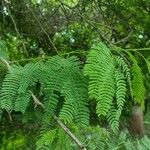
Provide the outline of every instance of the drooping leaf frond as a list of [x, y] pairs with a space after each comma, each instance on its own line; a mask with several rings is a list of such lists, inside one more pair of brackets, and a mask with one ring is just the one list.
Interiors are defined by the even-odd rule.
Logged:
[[55, 150], [59, 150], [63, 148], [63, 149], [68, 150], [72, 150], [72, 139], [61, 129], [58, 130], [57, 139], [56, 143], [57, 143], [55, 146]]
[[135, 102], [142, 105], [143, 106], [144, 106], [144, 102], [145, 90], [143, 79], [143, 75], [142, 75], [140, 67], [139, 68], [138, 64], [134, 63], [131, 69], [132, 74], [133, 78], [132, 83], [133, 94], [134, 100]]
[[124, 75], [121, 71], [120, 69], [116, 69], [115, 72], [116, 87], [115, 98], [116, 96], [117, 109], [121, 112], [123, 110], [126, 94], [126, 83]]
[[62, 95], [63, 96], [65, 97], [65, 101], [63, 106], [60, 112], [60, 118], [66, 122], [70, 123], [74, 121], [73, 120], [80, 125], [88, 125], [89, 121], [89, 115], [88, 102], [87, 87], [87, 83], [81, 72], [78, 67], [78, 69], [74, 70], [68, 77], [67, 81], [65, 81], [61, 91]]
[[110, 125], [112, 130], [114, 131], [118, 130], [119, 126], [119, 119], [121, 112], [120, 114], [120, 110], [118, 110], [113, 106], [111, 106], [111, 108], [108, 113], [107, 115], [107, 119]]
[[107, 115], [107, 119], [113, 131], [116, 131], [119, 127], [119, 121], [122, 111], [123, 110], [126, 96], [126, 84], [125, 77], [121, 69], [119, 68], [118, 67], [115, 71], [115, 77], [116, 87], [115, 96], [116, 102], [116, 106], [114, 106], [112, 105], [110, 110], [109, 111]]
[[130, 89], [130, 92], [132, 92], [132, 86], [131, 79], [131, 75], [129, 66], [124, 59], [120, 56], [116, 56], [115, 59], [116, 57], [116, 61], [118, 65], [122, 70], [124, 74]]
[[19, 94], [19, 95], [16, 100], [15, 103], [14, 109], [15, 111], [19, 111], [23, 113], [24, 114], [26, 110], [27, 106], [28, 107], [31, 97], [31, 93], [29, 92], [28, 92], [24, 94]]
[[38, 79], [36, 75], [37, 75], [38, 71], [37, 73], [38, 68], [37, 67], [38, 65], [33, 63], [32, 65], [32, 63], [25, 66], [26, 67], [16, 66], [12, 66], [9, 71], [4, 80], [1, 90], [1, 107], [2, 109], [6, 109], [8, 111], [13, 110], [17, 111], [21, 111], [23, 113], [25, 112], [30, 100], [31, 94], [29, 91], [29, 87], [33, 86], [36, 80], [36, 83]]
[[9, 71], [4, 80], [3, 83], [1, 90], [0, 97], [0, 104], [2, 105], [0, 105], [2, 109], [6, 109], [8, 111], [13, 110], [15, 105], [15, 101], [17, 98], [18, 91], [19, 87], [19, 82], [21, 78], [22, 67], [16, 66], [15, 66], [11, 68], [11, 71]]
[[42, 67], [42, 62], [41, 64], [37, 63], [31, 63], [27, 64], [23, 67], [22, 74], [19, 84], [20, 84], [19, 86], [18, 93], [21, 94], [26, 93], [30, 87], [35, 85], [38, 81], [39, 80], [40, 68], [40, 64]]
[[106, 115], [109, 110], [112, 103], [115, 92], [115, 80], [114, 76], [115, 66], [113, 58], [110, 51], [104, 44], [100, 43], [100, 44], [93, 46], [88, 56], [85, 67], [84, 68], [84, 74], [88, 76], [89, 78], [89, 97], [92, 98], [96, 99], [97, 103], [96, 111], [99, 117], [101, 115], [107, 116]]
[[134, 102], [141, 105], [144, 109], [144, 100], [145, 92], [144, 79], [142, 71], [137, 61], [131, 53], [128, 53], [129, 55], [130, 60], [133, 62], [132, 65], [131, 69], [132, 81], [132, 93]]
[[89, 78], [89, 83], [88, 87], [89, 93], [88, 91], [89, 96], [91, 99], [95, 99], [97, 102], [96, 112], [98, 116], [102, 115], [107, 117], [107, 119], [111, 127], [114, 131], [119, 127], [119, 119], [122, 112], [124, 106], [127, 88], [126, 85], [126, 81], [129, 85], [129, 86], [131, 90], [131, 80], [130, 71], [129, 67], [122, 57], [117, 56], [113, 56], [111, 52], [104, 44], [100, 43], [101, 44], [94, 45], [89, 53], [84, 69], [84, 75], [87, 75]]
[[[36, 84], [40, 85], [40, 89], [42, 94], [43, 99], [41, 103], [44, 107], [44, 114], [43, 118], [49, 122], [49, 118], [53, 116], [55, 113], [59, 115], [61, 119], [68, 123], [75, 122], [81, 125], [88, 125], [89, 119], [88, 99], [87, 90], [87, 80], [83, 75], [80, 69], [80, 63], [76, 56], [70, 57], [66, 59], [58, 56], [53, 57], [44, 64], [40, 62], [38, 63], [29, 63], [23, 67], [19, 66], [13, 67], [12, 66], [9, 72], [6, 76], [1, 90], [1, 108], [9, 111], [13, 110], [18, 111], [24, 113], [29, 105], [34, 103], [30, 103], [31, 97], [32, 97], [35, 104], [37, 105], [37, 98], [33, 98], [31, 91]], [[61, 103], [62, 107], [59, 107], [58, 103]], [[61, 100], [64, 102], [60, 102], [61, 99], [60, 96], [64, 99]], [[39, 105], [39, 99], [38, 102]]]
[[54, 130], [49, 130], [41, 135], [41, 137], [36, 143], [37, 149], [42, 149], [43, 147], [43, 146], [47, 145], [51, 145], [54, 141], [56, 137], [57, 131], [57, 129], [52, 129]]
[[44, 95], [44, 105], [46, 106], [45, 110], [46, 114], [53, 115], [55, 112], [57, 108], [58, 100], [60, 99], [58, 99], [61, 93], [61, 90], [64, 84], [64, 83], [69, 76], [70, 73], [72, 73], [72, 71], [78, 67], [79, 62], [78, 62], [76, 57], [73, 57], [66, 59], [56, 56], [51, 59], [46, 63], [44, 68], [42, 69], [41, 78], [40, 76], [40, 81], [42, 86], [41, 87], [43, 91]]
[[6, 41], [0, 40], [0, 58], [6, 59], [10, 58], [9, 57], [7, 50], [6, 43], [4, 42]]

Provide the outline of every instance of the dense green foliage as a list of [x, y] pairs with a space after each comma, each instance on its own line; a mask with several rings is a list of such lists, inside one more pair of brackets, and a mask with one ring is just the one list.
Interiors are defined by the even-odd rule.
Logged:
[[[20, 112], [23, 114], [37, 110], [39, 116], [36, 116], [36, 119], [40, 119], [43, 125], [44, 126], [48, 124], [53, 118], [56, 115], [67, 125], [74, 123], [79, 127], [81, 127], [89, 125], [90, 119], [90, 112], [89, 110], [90, 100], [96, 100], [96, 113], [100, 118], [102, 114], [108, 121], [113, 131], [119, 130], [119, 120], [123, 110], [127, 95], [126, 90], [130, 92], [129, 96], [133, 97], [133, 101], [144, 106], [143, 96], [137, 101], [135, 96], [138, 95], [142, 96], [140, 92], [145, 90], [143, 83], [142, 73], [133, 55], [129, 53], [130, 59], [134, 62], [131, 68], [123, 58], [112, 52], [102, 43], [98, 43], [93, 46], [87, 56], [87, 60], [82, 73], [80, 61], [74, 56], [64, 58], [60, 56], [54, 56], [45, 61], [41, 61], [28, 63], [24, 66], [16, 65], [9, 65], [6, 58], [2, 54], [1, 59], [3, 63], [5, 63], [8, 68], [8, 72], [4, 80], [2, 85], [0, 99], [1, 97], [0, 106], [1, 110], [6, 110], [8, 113], [11, 120], [13, 120], [11, 116], [13, 111]], [[59, 140], [66, 135], [56, 127], [54, 125], [53, 129], [49, 129], [45, 128], [37, 144], [37, 148], [46, 145], [54, 145], [55, 139], [57, 136], [59, 142], [56, 145], [60, 146], [63, 142]], [[143, 86], [140, 86], [141, 90], [139, 91], [135, 85], [139, 85], [139, 80]], [[133, 80], [130, 74], [131, 72], [133, 75]], [[127, 85], [131, 88], [127, 89]], [[71, 143], [66, 143], [71, 146]], [[40, 107], [43, 109], [36, 109]], [[88, 78], [84, 77], [88, 75]], [[66, 148], [70, 150], [70, 147]]]
[[126, 87], [125, 74], [124, 76], [122, 69], [115, 65], [118, 65], [115, 59], [112, 55], [110, 51], [106, 46], [102, 44], [99, 44], [94, 46], [89, 54], [84, 70], [85, 75], [89, 75], [89, 96], [92, 100], [92, 98], [96, 99], [97, 103], [96, 111], [98, 115], [99, 116], [103, 115], [107, 117], [113, 129], [118, 128], [118, 121], [120, 117], [124, 104], [126, 92]]
[[[149, 0], [122, 0], [118, 1], [110, 0], [56, 0], [2, 0], [0, 3], [0, 99], [0, 129], [6, 132], [0, 132], [0, 149], [37, 149], [69, 149], [83, 149], [83, 147], [90, 150], [117, 149], [139, 149], [146, 150], [150, 148], [149, 133], [150, 129], [146, 127], [145, 136], [140, 139], [133, 139], [128, 132], [120, 131], [129, 128], [128, 121], [132, 114], [131, 111], [134, 105], [141, 107], [148, 117], [150, 108], [149, 102], [150, 94], [150, 56], [149, 49], [150, 43], [149, 38], [150, 14], [149, 16], [150, 4]], [[81, 142], [80, 144], [68, 134], [68, 129]], [[149, 126], [150, 119], [147, 117], [145, 125]], [[14, 125], [16, 132], [9, 129]], [[16, 129], [22, 124], [22, 131]], [[65, 126], [65, 130], [59, 123], [60, 121]], [[30, 137], [33, 132], [33, 140], [30, 141]], [[26, 135], [23, 131], [28, 130]]]
[[[72, 57], [65, 59], [58, 56], [52, 58], [44, 63], [40, 62], [36, 63], [30, 63], [25, 65], [24, 67], [20, 66], [11, 66], [9, 71], [4, 80], [1, 91], [1, 109], [5, 109], [7, 112], [11, 113], [11, 111], [19, 111], [23, 113], [27, 110], [27, 108], [31, 103], [31, 96], [34, 100], [35, 106], [40, 104], [33, 95], [31, 90], [38, 84], [40, 85], [40, 93], [41, 97], [44, 96], [42, 101], [44, 110], [44, 114], [43, 118], [49, 122], [49, 117], [56, 113], [59, 109], [60, 113], [59, 115], [62, 120], [66, 123], [72, 123], [73, 120], [81, 125], [88, 125], [89, 116], [88, 103], [88, 98], [86, 92], [87, 87], [86, 80], [83, 76], [79, 68], [79, 62], [76, 57]], [[58, 104], [63, 102], [59, 102], [59, 100], [64, 101], [60, 109]], [[63, 99], [59, 99], [60, 95]]]

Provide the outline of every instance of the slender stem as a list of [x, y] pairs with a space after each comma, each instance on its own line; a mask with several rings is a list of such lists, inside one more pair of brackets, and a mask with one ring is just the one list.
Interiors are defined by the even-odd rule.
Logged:
[[135, 51], [138, 55], [142, 57], [145, 62], [146, 63], [148, 72], [150, 73], [149, 65], [146, 59], [140, 52], [136, 51]]
[[126, 37], [112, 44], [116, 45], [120, 43], [126, 42], [130, 37], [132, 35], [133, 31], [131, 31]]
[[35, 104], [35, 108], [38, 104], [39, 105], [44, 109], [45, 107], [43, 103], [38, 100], [38, 99], [32, 91], [30, 91], [30, 92]]
[[11, 68], [9, 62], [2, 58], [0, 58], [1, 61], [7, 68], [9, 71]]
[[75, 143], [79, 146], [81, 150], [87, 150], [85, 146], [76, 138], [78, 137], [74, 137], [76, 136], [63, 124], [56, 116], [53, 116], [56, 121], [63, 130], [72, 138]]
[[11, 124], [12, 124], [13, 120], [11, 115], [11, 111], [7, 111]]
[[150, 48], [138, 48], [136, 49], [126, 49], [124, 50], [133, 51], [149, 51], [150, 49]]
[[[25, 62], [39, 60], [45, 60], [50, 58], [54, 56], [46, 56], [42, 57], [38, 57], [34, 58], [22, 59], [9, 62], [12, 64], [20, 62]], [[73, 54], [85, 54], [85, 55], [89, 52], [87, 51], [72, 51], [67, 53], [61, 54], [59, 55], [61, 56], [65, 56]]]
[[[133, 51], [136, 53], [144, 60], [147, 66], [147, 69], [150, 74], [150, 69], [147, 61], [145, 57], [138, 51]], [[127, 53], [129, 56], [129, 52], [123, 49], [123, 52]]]
[[8, 6], [9, 5], [6, 5], [11, 19], [13, 23], [16, 33], [19, 39], [20, 37], [21, 41], [24, 51], [26, 55], [27, 57], [28, 55], [28, 53], [24, 42], [23, 41], [23, 40], [18, 30], [17, 25], [14, 18], [13, 17], [13, 16]]

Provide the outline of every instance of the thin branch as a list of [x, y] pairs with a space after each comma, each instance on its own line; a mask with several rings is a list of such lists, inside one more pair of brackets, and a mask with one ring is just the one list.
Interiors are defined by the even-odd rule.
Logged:
[[1, 62], [6, 66], [9, 71], [10, 71], [11, 68], [9, 62], [2, 58], [0, 58]]
[[49, 35], [43, 27], [41, 23], [37, 17], [35, 15], [32, 9], [27, 5], [27, 7], [31, 12], [33, 16], [38, 23], [40, 27], [47, 37], [49, 41], [52, 45], [56, 53], [58, 54], [58, 51], [55, 45]]
[[11, 115], [11, 111], [7, 111], [11, 124], [12, 124], [13, 120]]
[[21, 36], [18, 30], [16, 23], [14, 19], [8, 6], [7, 4], [7, 10], [8, 8], [9, 15], [13, 23], [15, 30], [17, 34], [18, 38], [22, 39], [21, 41], [24, 51], [28, 57], [28, 53], [25, 45]]
[[63, 123], [55, 116], [53, 116], [56, 121], [59, 125], [71, 138], [79, 147], [81, 150], [87, 150], [85, 146], [79, 141], [77, 137], [75, 137], [75, 136]]
[[[145, 62], [147, 66], [148, 73], [150, 73], [150, 70], [149, 65], [145, 57], [138, 51], [132, 51], [138, 54]], [[123, 52], [127, 53], [129, 56], [129, 52], [124, 49], [123, 48]]]
[[[12, 64], [20, 62], [24, 62], [33, 61], [38, 60], [36, 61], [41, 60], [45, 60], [50, 58], [53, 56], [44, 56], [44, 57], [30, 58], [26, 59], [14, 60], [16, 61], [11, 61], [10, 64]], [[67, 53], [61, 54], [58, 55], [63, 56], [74, 54], [84, 54], [85, 55], [89, 52], [87, 51], [80, 51], [82, 50], [79, 51], [75, 50], [77, 51], [72, 51]], [[140, 48], [136, 49], [123, 49], [126, 51], [149, 51], [150, 49], [150, 48]]]
[[124, 50], [133, 51], [149, 51], [150, 49], [150, 48], [136, 48], [134, 49], [126, 49]]
[[69, 18], [66, 11], [64, 7], [65, 6], [61, 4], [61, 9], [67, 21], [67, 27], [68, 29], [69, 22]]
[[118, 41], [113, 43], [114, 45], [125, 42], [129, 39], [133, 32], [132, 30], [126, 37]]
[[30, 91], [30, 92], [35, 104], [35, 108], [38, 106], [36, 105], [40, 105], [44, 110], [45, 108], [45, 107], [43, 103], [38, 100], [38, 99], [32, 91]]
[[[32, 58], [22, 59], [9, 62], [12, 64], [20, 62], [24, 62], [33, 61], [38, 60], [36, 61], [40, 60], [44, 60], [49, 59], [54, 56], [43, 56], [45, 57], [40, 57]], [[66, 53], [62, 54], [58, 54], [61, 56], [65, 56], [73, 54], [82, 54], [86, 55], [88, 52], [89, 51], [84, 51], [78, 50], [80, 51], [75, 50], [77, 51], [73, 51]]]
[[140, 56], [142, 57], [145, 62], [147, 66], [148, 73], [150, 73], [150, 70], [148, 61], [146, 59], [140, 52], [136, 51], [134, 52], [136, 53]]

